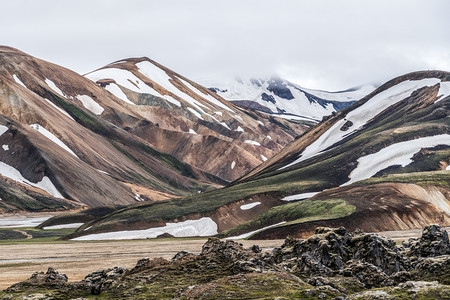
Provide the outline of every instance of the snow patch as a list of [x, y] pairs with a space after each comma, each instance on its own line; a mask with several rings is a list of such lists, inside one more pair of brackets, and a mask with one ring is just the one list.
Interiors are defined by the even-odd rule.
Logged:
[[197, 132], [195, 130], [191, 129], [189, 129], [189, 133], [192, 134], [197, 134]]
[[178, 77], [179, 80], [187, 87], [192, 91], [201, 97], [205, 99], [211, 103], [224, 109], [229, 111], [230, 112], [235, 113], [234, 111], [214, 97], [199, 90], [192, 85], [186, 81]]
[[253, 235], [254, 234], [267, 229], [281, 225], [287, 222], [285, 221], [278, 223], [268, 226], [264, 227], [260, 229], [256, 230], [243, 234], [242, 234], [238, 236], [224, 238], [227, 240], [230, 240], [243, 239], [247, 238]]
[[43, 99], [59, 111], [71, 119], [75, 121], [67, 112], [59, 107], [51, 101], [45, 98]]
[[203, 119], [200, 113], [197, 112], [197, 111], [190, 107], [187, 107], [188, 110], [192, 113], [198, 118], [203, 120]]
[[240, 132], [244, 132], [244, 130], [241, 126], [237, 126], [239, 127], [234, 131]]
[[4, 151], [8, 151], [9, 149], [9, 145], [2, 145], [2, 147]]
[[1, 125], [0, 126], [0, 136], [6, 132], [6, 130], [7, 132], [9, 128], [7, 126]]
[[423, 148], [429, 148], [441, 145], [450, 145], [450, 135], [448, 134], [425, 137], [394, 144], [382, 149], [375, 153], [364, 156], [359, 158], [357, 167], [349, 174], [350, 180], [342, 185], [343, 186], [348, 185], [354, 182], [370, 178], [380, 171], [385, 169], [391, 166], [400, 165], [404, 167], [413, 162], [412, 157]]
[[241, 116], [237, 115], [235, 115], [234, 118], [240, 120], [242, 122], [243, 122], [243, 118]]
[[254, 203], [244, 204], [246, 205], [241, 205], [240, 208], [242, 210], [247, 210], [252, 209], [252, 208], [257, 206], [261, 204], [261, 202], [252, 202]]
[[229, 130], [231, 130], [231, 128], [224, 122], [219, 122], [219, 124], [220, 124]]
[[18, 170], [11, 166], [0, 161], [0, 174], [11, 179], [15, 181], [33, 186], [41, 189], [47, 192], [54, 197], [63, 199], [64, 198], [59, 192], [48, 177], [44, 176], [40, 182], [34, 183], [24, 178]]
[[77, 95], [76, 98], [81, 101], [84, 107], [92, 112], [97, 115], [100, 115], [104, 110], [104, 108], [102, 107], [90, 97], [86, 95]]
[[446, 168], [446, 170], [450, 170], [450, 166], [449, 164]]
[[183, 92], [173, 85], [170, 81], [173, 80], [165, 71], [154, 65], [148, 61], [144, 61], [136, 64], [136, 67], [138, 67], [139, 72], [159, 85], [168, 91], [184, 100], [200, 110], [202, 109], [198, 106], [203, 106], [204, 108], [209, 109], [208, 107], [202, 104], [187, 94]]
[[272, 137], [269, 135], [267, 135], [267, 138], [271, 140], [272, 140]]
[[15, 75], [17, 74], [13, 74], [13, 77], [16, 82], [17, 83], [26, 88], [27, 88], [23, 82]]
[[243, 142], [250, 144], [258, 146], [260, 146], [262, 145], [258, 142], [251, 140], [246, 140]]
[[80, 241], [87, 240], [121, 240], [140, 239], [155, 238], [160, 235], [166, 233], [170, 234], [176, 237], [205, 236], [211, 236], [217, 234], [217, 225], [210, 217], [205, 217], [198, 220], [188, 220], [183, 222], [173, 223], [166, 223], [164, 227], [151, 228], [143, 230], [138, 230], [122, 231], [93, 234], [79, 237], [71, 239]]
[[53, 90], [59, 94], [60, 96], [65, 97], [66, 97], [64, 93], [56, 86], [54, 82], [49, 79], [45, 79], [45, 83]]
[[302, 193], [289, 196], [285, 197], [280, 200], [284, 201], [289, 201], [300, 200], [310, 198], [319, 193], [320, 192], [308, 192], [306, 193]]
[[67, 224], [55, 225], [43, 227], [42, 229], [46, 230], [55, 229], [66, 229], [77, 228], [83, 225], [85, 223], [69, 223], [71, 224]]
[[231, 169], [233, 170], [235, 167], [236, 163], [234, 160], [231, 164]]
[[38, 124], [31, 124], [30, 127], [35, 130], [37, 131], [56, 144], [74, 156], [78, 158], [78, 156], [66, 145], [59, 139], [54, 135], [43, 127]]
[[265, 157], [265, 156], [261, 154], [260, 156], [263, 161], [267, 161], [267, 157]]
[[8, 228], [29, 227], [34, 227], [42, 223], [52, 217], [53, 216], [39, 217], [21, 215], [7, 216], [0, 215], [0, 228]]
[[[305, 148], [300, 157], [293, 162], [280, 168], [279, 170], [287, 168], [319, 154], [343, 139], [345, 137], [353, 134], [361, 129], [364, 125], [389, 107], [397, 103], [410, 96], [416, 90], [428, 86], [433, 86], [440, 82], [440, 80], [435, 78], [428, 78], [417, 81], [404, 81], [376, 95], [363, 104], [359, 107], [349, 112], [345, 118], [338, 121], [315, 141], [307, 147]], [[340, 129], [345, 123], [349, 124], [351, 122], [352, 124], [346, 132]]]
[[107, 85], [106, 84], [105, 89], [108, 91], [118, 98], [130, 104], [135, 105], [132, 101], [131, 102], [117, 84], [113, 83], [111, 83]]
[[440, 97], [439, 99], [434, 102], [435, 103], [436, 103], [442, 100], [448, 96], [450, 95], [450, 82], [440, 82], [440, 86], [439, 91], [438, 90], [437, 96]]
[[141, 202], [145, 200], [141, 198], [140, 194], [136, 193], [135, 194], [135, 200], [139, 202]]

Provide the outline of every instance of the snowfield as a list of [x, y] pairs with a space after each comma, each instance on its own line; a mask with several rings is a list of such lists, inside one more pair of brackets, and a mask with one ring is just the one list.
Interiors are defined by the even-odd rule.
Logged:
[[[353, 134], [359, 130], [372, 119], [389, 107], [397, 103], [410, 96], [416, 90], [425, 87], [433, 86], [441, 82], [441, 79], [431, 78], [414, 81], [406, 80], [376, 95], [357, 108], [349, 112], [345, 118], [338, 121], [328, 130], [324, 133], [314, 142], [304, 149], [300, 157], [293, 162], [278, 169], [281, 170], [287, 168], [319, 154], [325, 151], [344, 138]], [[347, 131], [340, 130], [345, 123], [350, 124]]]
[[6, 132], [6, 130], [7, 132], [9, 128], [7, 126], [1, 125], [0, 126], [0, 136]]
[[261, 204], [261, 202], [252, 202], [254, 203], [244, 204], [246, 205], [241, 205], [240, 208], [242, 210], [248, 210], [253, 208]]
[[310, 198], [319, 193], [320, 192], [309, 192], [305, 193], [302, 193], [289, 196], [285, 197], [280, 200], [284, 201], [288, 201], [301, 200], [305, 199]]
[[90, 97], [86, 95], [77, 95], [76, 98], [81, 101], [84, 107], [92, 112], [97, 115], [100, 115], [104, 110], [104, 108], [102, 107]]
[[251, 140], [246, 140], [243, 142], [257, 146], [261, 146], [262, 145], [258, 142]]
[[183, 222], [173, 223], [168, 223], [163, 227], [152, 228], [141, 230], [120, 231], [86, 235], [72, 239], [77, 241], [96, 240], [119, 240], [140, 239], [155, 238], [160, 235], [166, 233], [170, 234], [176, 237], [205, 236], [211, 236], [217, 234], [217, 225], [210, 217], [205, 217], [198, 220], [188, 220]]
[[228, 237], [224, 239], [229, 240], [231, 240], [244, 239], [249, 237], [253, 235], [254, 234], [267, 229], [281, 225], [287, 222], [285, 221], [278, 223], [268, 226], [243, 234], [242, 234], [238, 236]]
[[64, 97], [66, 97], [62, 91], [56, 86], [54, 82], [49, 79], [45, 79], [45, 83], [53, 90], [61, 96]]
[[17, 83], [26, 88], [27, 88], [23, 82], [15, 75], [17, 74], [13, 74], [13, 77], [16, 82]]
[[43, 227], [42, 229], [46, 230], [55, 229], [66, 229], [77, 228], [84, 224], [85, 223], [69, 223], [71, 224], [67, 224], [55, 225]]
[[5, 163], [0, 162], [0, 174], [13, 180], [21, 183], [30, 185], [41, 189], [45, 191], [54, 197], [63, 199], [64, 198], [59, 192], [48, 177], [44, 176], [40, 182], [34, 183], [24, 178], [18, 170], [11, 166]]
[[78, 156], [66, 145], [59, 139], [54, 135], [43, 127], [38, 124], [31, 124], [30, 127], [35, 130], [37, 131], [47, 138], [56, 144], [60, 147], [74, 156], [78, 158]]
[[375, 153], [358, 158], [358, 166], [350, 173], [350, 180], [342, 185], [343, 186], [348, 185], [354, 182], [370, 178], [380, 171], [385, 169], [391, 166], [400, 165], [404, 167], [412, 163], [412, 157], [423, 148], [431, 148], [440, 145], [450, 145], [450, 135], [447, 134], [439, 135], [420, 138], [413, 140], [397, 143], [389, 146]]
[[37, 226], [42, 223], [48, 219], [52, 217], [53, 216], [37, 217], [32, 217], [24, 215], [16, 215], [12, 216], [6, 215], [0, 215], [0, 228], [8, 228], [29, 227], [33, 227]]

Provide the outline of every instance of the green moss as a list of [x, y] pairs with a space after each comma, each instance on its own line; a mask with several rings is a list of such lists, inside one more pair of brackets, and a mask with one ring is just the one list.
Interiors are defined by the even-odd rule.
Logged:
[[264, 227], [279, 223], [283, 221], [287, 221], [287, 223], [280, 226], [318, 220], [334, 219], [347, 216], [354, 212], [357, 208], [355, 206], [347, 204], [345, 200], [339, 199], [330, 199], [328, 200], [308, 200], [277, 206], [270, 209], [261, 215], [251, 220], [223, 233], [226, 236], [230, 236], [237, 235], [255, 230]]

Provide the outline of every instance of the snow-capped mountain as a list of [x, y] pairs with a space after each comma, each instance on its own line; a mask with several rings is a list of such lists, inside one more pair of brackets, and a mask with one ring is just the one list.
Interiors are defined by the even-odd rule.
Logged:
[[119, 61], [87, 74], [85, 76], [120, 99], [120, 104], [137, 113], [150, 122], [146, 123], [130, 122], [121, 125], [113, 118], [103, 115], [108, 120], [145, 140], [157, 149], [170, 154], [185, 162], [229, 181], [237, 179], [279, 151], [299, 134], [306, 130], [305, 126], [293, 123], [287, 125], [270, 116], [233, 105], [208, 89], [194, 82], [148, 58], [134, 58]]
[[325, 117], [348, 106], [372, 92], [376, 87], [373, 85], [366, 85], [344, 91], [335, 92], [307, 89], [278, 77], [272, 77], [264, 79], [247, 79], [245, 80], [238, 78], [231, 81], [219, 81], [203, 80], [202, 84], [225, 99], [240, 105], [282, 117], [287, 119], [308, 121], [317, 123]]
[[126, 205], [145, 200], [160, 200], [182, 196], [221, 186], [241, 176], [279, 151], [307, 128], [297, 124], [287, 125], [270, 116], [237, 107], [203, 87], [145, 58], [117, 62], [89, 74], [85, 77], [60, 66], [36, 58], [13, 48], [1, 46], [0, 54], [0, 211], [29, 210], [62, 210], [81, 206]]
[[[407, 74], [387, 82], [353, 105], [336, 113], [312, 128], [276, 155], [225, 188], [178, 200], [176, 204], [180, 209], [177, 214], [164, 210], [164, 206], [141, 207], [139, 214], [151, 223], [168, 214], [177, 219], [197, 220], [198, 216], [207, 217], [217, 225], [217, 231], [224, 236], [263, 239], [283, 238], [289, 235], [301, 237], [310, 235], [317, 226], [344, 227], [352, 230], [359, 228], [369, 232], [418, 228], [430, 223], [439, 223], [444, 226], [450, 226], [450, 117], [450, 72], [428, 71]], [[110, 224], [120, 217], [116, 214], [98, 221], [97, 228], [101, 228], [103, 223]], [[88, 235], [97, 231], [95, 226], [90, 230], [77, 235]], [[124, 218], [129, 213], [125, 209]], [[190, 204], [195, 201], [195, 208]]]

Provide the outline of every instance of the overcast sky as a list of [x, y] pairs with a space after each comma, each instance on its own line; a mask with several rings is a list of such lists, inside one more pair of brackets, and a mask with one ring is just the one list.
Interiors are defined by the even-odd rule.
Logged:
[[450, 70], [450, 0], [397, 0], [349, 1], [327, 0], [295, 1], [273, 0], [240, 1], [229, 0], [225, 1], [203, 0], [194, 1], [82, 0], [73, 1], [53, 0], [0, 0], [2, 4], [2, 15], [0, 19], [0, 44], [11, 46], [35, 56], [67, 67], [81, 74], [88, 72], [114, 61], [129, 57], [147, 56], [192, 79], [227, 79], [236, 76], [266, 76], [275, 74], [306, 87], [330, 90], [339, 90], [370, 82], [382, 82], [398, 75], [415, 70], [432, 69]]

